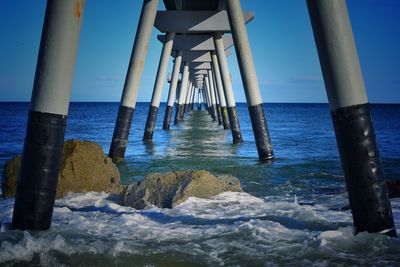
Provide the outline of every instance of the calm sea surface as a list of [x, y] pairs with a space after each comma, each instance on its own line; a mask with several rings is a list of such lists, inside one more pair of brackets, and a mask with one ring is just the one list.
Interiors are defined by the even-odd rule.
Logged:
[[[246, 104], [238, 104], [238, 111], [244, 144], [232, 145], [231, 133], [214, 123], [205, 111], [193, 111], [187, 114], [184, 122], [168, 131], [162, 131], [165, 104], [160, 107], [153, 145], [146, 145], [141, 141], [148, 110], [148, 103], [139, 103], [134, 116], [125, 163], [120, 169], [124, 183], [141, 179], [146, 173], [190, 169], [205, 169], [217, 174], [230, 174], [239, 178], [246, 193], [224, 193], [208, 200], [192, 198], [173, 209], [153, 209], [142, 211], [119, 206], [114, 198], [104, 193], [70, 194], [63, 199], [56, 201], [52, 229], [44, 232], [0, 231], [0, 266], [60, 266], [256, 266], [348, 266], [400, 266], [400, 239], [392, 239], [382, 235], [362, 233], [356, 236], [352, 236], [352, 221], [350, 210], [341, 211], [348, 203], [328, 106], [324, 104], [264, 104], [276, 159], [273, 163], [259, 163]], [[108, 152], [119, 103], [72, 103], [70, 106], [66, 138], [97, 141]], [[400, 105], [372, 105], [372, 114], [386, 177], [392, 179], [400, 179]], [[0, 103], [0, 169], [2, 173], [5, 161], [22, 150], [29, 103]], [[11, 222], [13, 199], [0, 199], [0, 223]], [[391, 200], [398, 233], [400, 234], [400, 198]]]

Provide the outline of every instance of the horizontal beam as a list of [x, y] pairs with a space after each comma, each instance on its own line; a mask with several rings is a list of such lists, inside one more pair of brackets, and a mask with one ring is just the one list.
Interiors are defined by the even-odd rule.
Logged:
[[207, 74], [207, 70], [195, 70], [194, 69], [193, 74], [197, 75], [195, 74]]
[[[176, 50], [187, 51], [187, 50], [194, 51], [206, 51], [215, 50], [213, 38], [211, 34], [205, 35], [175, 35], [173, 46], [172, 50]], [[224, 46], [225, 50], [233, 46], [233, 40], [232, 35], [223, 35], [222, 39], [223, 39]], [[165, 42], [165, 35], [158, 35], [157, 38], [161, 43]]]
[[[182, 56], [183, 58], [181, 59], [185, 62], [211, 62], [211, 56], [209, 52], [199, 51], [184, 51]], [[225, 55], [227, 56], [231, 55], [230, 49], [226, 49], [228, 50], [225, 50]], [[171, 55], [175, 58], [176, 57], [176, 53], [174, 51]]]
[[211, 69], [211, 64], [208, 62], [194, 62], [190, 64], [190, 69]]
[[[159, 31], [164, 32], [187, 33], [221, 32], [223, 33], [227, 33], [231, 31], [227, 14], [226, 10], [222, 10], [220, 11], [158, 11], [156, 17], [154, 25]], [[250, 22], [254, 17], [254, 12], [250, 11], [242, 13], [246, 23]]]

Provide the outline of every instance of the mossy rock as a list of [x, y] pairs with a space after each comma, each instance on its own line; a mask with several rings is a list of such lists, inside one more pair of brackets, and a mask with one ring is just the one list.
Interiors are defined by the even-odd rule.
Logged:
[[243, 191], [239, 180], [232, 176], [221, 176], [217, 177], [206, 171], [201, 170], [197, 171], [180, 171], [164, 173], [155, 173], [149, 174], [141, 181], [129, 184], [124, 190], [121, 196], [121, 205], [130, 206], [139, 209], [147, 208], [153, 205], [162, 208], [172, 208], [182, 203], [190, 197], [209, 198], [226, 191], [241, 192]]
[[[79, 192], [100, 191], [115, 193], [120, 193], [121, 189], [120, 179], [120, 175], [117, 168], [110, 158], [105, 156], [101, 146], [94, 142], [74, 140], [69, 140], [64, 143], [60, 173], [58, 179], [57, 193], [56, 198], [61, 198], [70, 192]], [[7, 198], [15, 196], [17, 180], [19, 173], [21, 156], [17, 155], [7, 161], [4, 168], [2, 185], [3, 197]]]

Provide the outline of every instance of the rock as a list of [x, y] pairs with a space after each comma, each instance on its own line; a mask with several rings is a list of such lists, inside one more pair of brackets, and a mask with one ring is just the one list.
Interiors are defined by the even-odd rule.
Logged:
[[389, 198], [393, 198], [400, 197], [400, 180], [388, 180], [387, 183], [388, 188], [388, 192]]
[[[64, 144], [60, 174], [58, 180], [57, 193], [56, 198], [62, 198], [69, 192], [77, 192], [100, 191], [115, 193], [121, 193], [120, 176], [119, 171], [110, 158], [106, 157], [100, 145], [94, 142], [74, 140], [67, 140]], [[16, 191], [16, 183], [19, 171], [21, 157], [18, 155], [7, 161], [4, 169], [3, 176], [2, 189], [4, 198], [13, 197]]]
[[209, 198], [223, 192], [228, 191], [241, 192], [243, 191], [239, 180], [232, 176], [222, 176], [216, 177], [207, 171], [201, 170], [199, 171], [182, 171], [163, 173], [153, 173], [146, 176], [143, 181], [129, 184], [124, 190], [121, 196], [121, 204], [125, 206], [130, 206], [139, 209], [147, 208], [153, 205], [162, 208], [173, 208], [186, 200], [190, 197]]
[[11, 159], [7, 161], [4, 167], [2, 182], [2, 190], [3, 198], [7, 198], [12, 197], [14, 196], [16, 192], [17, 182], [17, 178], [19, 174], [20, 165], [21, 159], [21, 157], [22, 156], [18, 155], [11, 158]]

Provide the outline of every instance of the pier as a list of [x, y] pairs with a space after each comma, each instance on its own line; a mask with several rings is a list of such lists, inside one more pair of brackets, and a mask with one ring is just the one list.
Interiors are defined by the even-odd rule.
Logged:
[[[164, 0], [165, 10], [159, 10], [159, 0], [144, 0], [126, 76], [108, 156], [117, 164], [124, 161], [126, 149], [130, 146], [129, 134], [131, 127], [135, 122], [134, 114], [138, 95], [141, 91], [141, 78], [153, 29], [161, 33], [156, 37], [162, 44], [157, 71], [154, 75], [154, 85], [146, 123], [143, 127], [143, 142], [150, 145], [157, 132], [155, 127], [162, 98], [162, 90], [167, 82], [168, 64], [173, 60], [173, 66], [162, 130], [167, 132], [172, 127], [179, 130], [187, 115], [201, 113], [201, 120], [207, 109], [212, 121], [220, 131], [231, 131], [233, 145], [240, 146], [243, 141], [250, 141], [257, 149], [258, 154], [253, 159], [261, 164], [274, 164], [275, 157], [280, 157], [274, 153], [268, 125], [253, 58], [250, 39], [245, 25], [256, 18], [255, 11], [242, 11], [241, 0], [206, 0], [202, 1], [188, 0]], [[397, 236], [378, 147], [371, 118], [369, 105], [345, 0], [306, 0], [322, 71], [337, 143], [346, 183], [355, 232], [382, 233], [393, 237]], [[69, 101], [81, 26], [84, 15], [85, 0], [49, 0], [47, 4], [27, 126], [21, 167], [14, 207], [12, 224], [15, 229], [45, 230], [50, 228], [54, 205], [57, 182], [67, 121]], [[243, 114], [238, 114], [227, 57], [234, 54], [238, 63], [251, 123], [254, 140], [243, 140], [239, 119]], [[171, 127], [172, 117], [175, 123]], [[195, 107], [197, 97], [197, 111]]]

